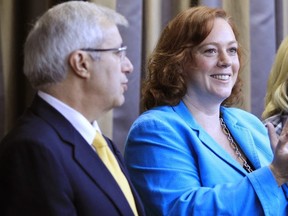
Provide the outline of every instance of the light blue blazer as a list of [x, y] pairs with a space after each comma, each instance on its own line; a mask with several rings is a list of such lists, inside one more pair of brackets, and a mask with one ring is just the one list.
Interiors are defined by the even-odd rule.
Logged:
[[133, 123], [128, 135], [125, 151], [125, 161], [128, 167], [133, 182], [141, 197], [148, 215], [234, 215], [288, 215], [287, 199], [288, 195], [286, 185], [279, 188], [268, 166], [274, 158], [270, 146], [267, 130], [259, 119], [253, 115], [240, 109], [221, 107], [221, 114], [232, 135], [256, 170], [248, 174], [244, 168], [213, 140], [196, 121], [190, 113], [184, 103], [180, 102], [176, 107], [164, 106], [155, 108], [144, 113]]

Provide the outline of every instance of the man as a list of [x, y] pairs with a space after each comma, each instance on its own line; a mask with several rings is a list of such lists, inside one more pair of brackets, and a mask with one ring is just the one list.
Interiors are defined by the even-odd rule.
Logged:
[[126, 47], [122, 46], [122, 39], [116, 25], [127, 25], [127, 20], [122, 16], [114, 11], [88, 2], [72, 1], [57, 5], [46, 12], [36, 23], [27, 38], [24, 49], [24, 72], [31, 84], [37, 91], [34, 101], [19, 121], [15, 128], [3, 139], [0, 145], [0, 215], [54, 216], [123, 215], [144, 215], [144, 211], [139, 198], [129, 179], [120, 153], [110, 139], [105, 137], [105, 143], [116, 162], [126, 188], [119, 183], [117, 174], [110, 170], [100, 155], [96, 147], [92, 146], [95, 137], [102, 137], [96, 131], [101, 132], [98, 126], [97, 121], [104, 113], [124, 103], [124, 93], [127, 89], [128, 80], [126, 75], [132, 72], [133, 66], [125, 54]]

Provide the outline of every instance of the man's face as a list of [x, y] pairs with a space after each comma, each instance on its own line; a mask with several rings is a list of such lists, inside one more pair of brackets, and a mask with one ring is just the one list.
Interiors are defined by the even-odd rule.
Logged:
[[[94, 94], [97, 95], [96, 99], [101, 101], [102, 107], [108, 110], [121, 105], [125, 102], [124, 92], [127, 91], [128, 80], [127, 75], [133, 71], [133, 66], [129, 59], [125, 56], [125, 51], [106, 51], [104, 52], [100, 52], [100, 58], [93, 62], [93, 66], [94, 65], [90, 84]], [[109, 25], [103, 30], [104, 36], [104, 42], [100, 48], [105, 49], [120, 48], [122, 45], [122, 39], [116, 25]], [[97, 102], [99, 105], [99, 101]]]

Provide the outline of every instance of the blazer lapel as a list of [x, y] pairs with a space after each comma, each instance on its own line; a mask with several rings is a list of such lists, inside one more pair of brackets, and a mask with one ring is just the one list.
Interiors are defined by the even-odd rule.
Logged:
[[[103, 189], [103, 193], [105, 193], [112, 200], [119, 210], [124, 215], [134, 215], [126, 199], [117, 183], [106, 167], [98, 156], [91, 148], [86, 142], [85, 145], [75, 145], [75, 159], [91, 178], [99, 187]], [[88, 147], [89, 149], [84, 148]]]
[[141, 200], [139, 196], [130, 179], [129, 174], [124, 164], [125, 164], [122, 158], [122, 156], [120, 152], [112, 142], [111, 140], [104, 136], [109, 146], [116, 157], [117, 160], [122, 171], [126, 177], [129, 184], [134, 197], [134, 198], [138, 212], [139, 215], [145, 215], [145, 211]]
[[246, 174], [246, 172], [242, 166], [234, 159], [233, 159], [231, 155], [227, 152], [212, 138], [202, 129], [201, 130], [199, 133], [199, 138], [205, 146], [206, 146], [220, 158], [231, 166], [238, 170], [240, 172], [244, 174]]
[[236, 142], [244, 153], [245, 155], [255, 168], [257, 168], [261, 167], [260, 159], [259, 158], [257, 152], [255, 143], [252, 135], [250, 131], [237, 123], [237, 120], [233, 119], [230, 118], [230, 116], [226, 116], [224, 113], [223, 118], [226, 124], [229, 129], [231, 134]]
[[238, 170], [240, 172], [244, 174], [246, 174], [246, 172], [243, 167], [232, 158], [220, 145], [216, 143], [214, 139], [208, 134], [206, 132], [196, 121], [190, 113], [188, 109], [182, 101], [180, 101], [180, 102], [177, 106], [173, 107], [173, 108], [177, 114], [181, 117], [198, 136], [198, 137], [202, 144], [206, 146], [209, 149], [222, 160], [229, 164], [231, 166]]
[[60, 137], [62, 137], [63, 141], [71, 145], [74, 149], [74, 157], [76, 162], [95, 183], [98, 187], [103, 189], [103, 193], [105, 193], [119, 210], [124, 215], [134, 215], [127, 201], [117, 183], [112, 176], [101, 160], [90, 146], [75, 129], [65, 117], [63, 116], [56, 110], [38, 96], [36, 96], [34, 100], [31, 108], [42, 118], [46, 121], [56, 130]]

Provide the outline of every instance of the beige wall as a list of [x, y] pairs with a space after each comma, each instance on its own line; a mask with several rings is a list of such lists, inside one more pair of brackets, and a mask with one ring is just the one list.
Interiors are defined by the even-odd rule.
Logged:
[[283, 34], [284, 38], [286, 36], [288, 36], [288, 1], [286, 0], [284, 0], [283, 3], [283, 16], [284, 14], [283, 23], [283, 32], [284, 36]]
[[117, 8], [116, 7], [116, 0], [89, 0], [92, 2], [96, 2], [94, 3], [100, 4], [104, 6], [109, 7], [113, 9]]
[[13, 24], [13, 1], [9, 0], [0, 0], [0, 25], [1, 29], [0, 30], [1, 34], [0, 37], [2, 58], [3, 68], [3, 76], [5, 100], [5, 125], [6, 131], [10, 126], [10, 122], [14, 121], [14, 117], [13, 113], [15, 112], [15, 107], [12, 100], [16, 90], [12, 85], [13, 81], [13, 77], [15, 76], [15, 68], [13, 62], [13, 51], [12, 53], [14, 43], [12, 35], [13, 35], [12, 22]]

